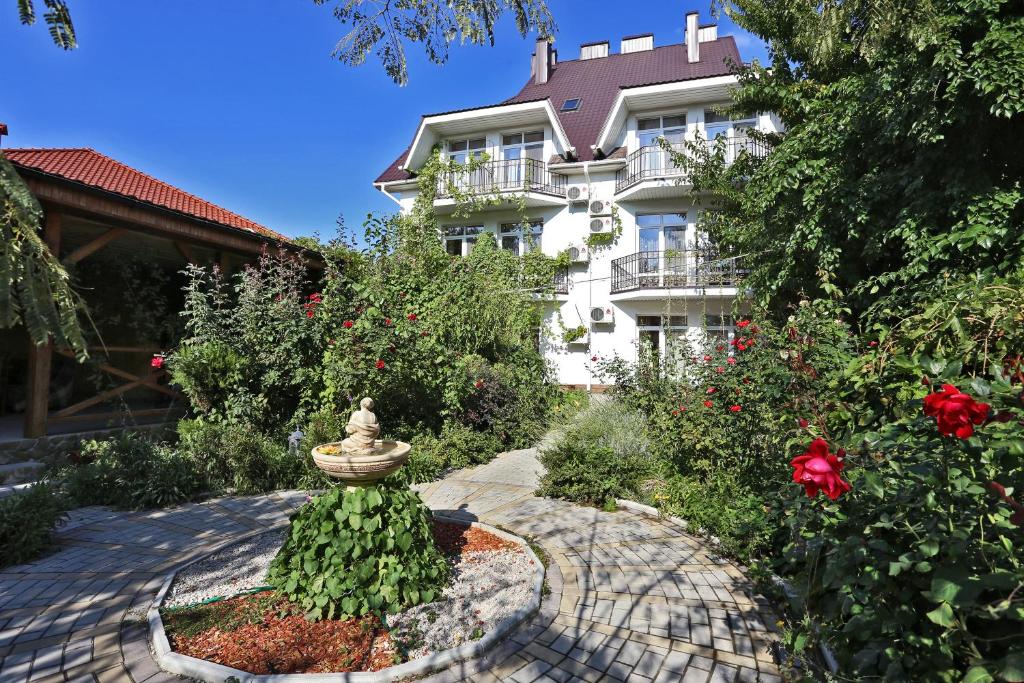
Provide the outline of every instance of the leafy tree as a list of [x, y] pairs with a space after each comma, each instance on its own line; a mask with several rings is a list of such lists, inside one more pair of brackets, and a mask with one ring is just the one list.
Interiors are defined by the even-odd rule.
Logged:
[[[406, 85], [408, 78], [405, 42], [422, 44], [429, 60], [437, 65], [447, 63], [449, 45], [457, 39], [463, 44], [494, 45], [494, 30], [497, 22], [504, 13], [512, 13], [519, 33], [524, 37], [531, 29], [542, 35], [552, 35], [555, 29], [554, 21], [543, 0], [336, 0], [332, 14], [341, 22], [352, 27], [336, 45], [332, 55], [347, 65], [362, 65], [371, 52], [375, 52], [390, 77], [399, 85]], [[318, 5], [328, 4], [329, 0], [313, 0]]]
[[[53, 41], [57, 46], [67, 50], [77, 48], [77, 42], [70, 12], [64, 0], [43, 0], [46, 10], [43, 17]], [[17, 0], [20, 23], [27, 25], [35, 24], [36, 18], [34, 0]]]
[[723, 155], [698, 151], [697, 191], [711, 193], [718, 201], [704, 219], [713, 234], [727, 245], [757, 256], [752, 284], [762, 297], [783, 306], [796, 292], [847, 291], [855, 311], [897, 309], [927, 294], [948, 275], [995, 277], [1018, 266], [1024, 253], [1024, 118], [1024, 10], [1019, 3], [997, 0], [932, 0], [777, 3], [769, 0], [723, 0], [724, 10], [741, 26], [769, 42], [771, 67], [754, 64], [741, 68], [734, 110], [776, 112], [786, 132], [764, 137], [771, 154], [727, 166]]

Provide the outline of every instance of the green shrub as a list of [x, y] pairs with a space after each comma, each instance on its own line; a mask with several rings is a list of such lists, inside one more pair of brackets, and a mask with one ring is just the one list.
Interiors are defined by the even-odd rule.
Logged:
[[619, 402], [607, 402], [594, 405], [568, 426], [552, 446], [541, 451], [541, 461], [547, 470], [537, 494], [599, 505], [611, 505], [616, 498], [642, 499], [646, 481], [661, 474], [661, 463], [650, 453], [644, 421], [637, 413]]
[[402, 469], [410, 483], [431, 481], [439, 478], [449, 471], [489, 462], [502, 450], [501, 441], [491, 433], [478, 432], [457, 423], [447, 423], [439, 437], [429, 434], [419, 435], [413, 439], [409, 462]]
[[697, 531], [704, 530], [720, 539], [722, 552], [746, 562], [761, 556], [772, 548], [773, 533], [777, 525], [772, 516], [766, 514], [764, 491], [755, 492], [730, 479], [724, 474], [706, 479], [692, 476], [675, 475], [666, 480], [664, 486], [651, 498], [662, 512], [683, 518]]
[[402, 608], [432, 601], [446, 583], [448, 565], [433, 541], [429, 512], [415, 492], [396, 479], [347, 491], [342, 487], [336, 487], [315, 498], [292, 516], [290, 530], [284, 545], [272, 562], [268, 576], [269, 583], [285, 593], [315, 620], [397, 612]]
[[214, 489], [231, 489], [246, 495], [298, 487], [312, 466], [310, 454], [304, 450], [296, 452], [290, 451], [285, 440], [275, 440], [253, 429], [234, 424], [193, 419], [179, 421], [180, 446]]
[[168, 446], [131, 433], [125, 433], [116, 437], [100, 441], [86, 441], [82, 447], [82, 458], [86, 464], [70, 466], [61, 471], [68, 496], [78, 505], [109, 505], [123, 508], [134, 509], [166, 506], [191, 499], [208, 488], [205, 478], [188, 456]]
[[0, 569], [8, 566], [25, 563], [32, 560], [42, 553], [50, 544], [52, 528], [64, 517], [64, 508], [53, 488], [47, 484], [35, 484], [27, 489], [0, 499]]

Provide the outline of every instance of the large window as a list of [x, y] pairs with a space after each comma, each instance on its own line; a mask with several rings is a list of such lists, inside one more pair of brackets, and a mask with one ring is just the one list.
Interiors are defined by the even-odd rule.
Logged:
[[449, 255], [456, 256], [464, 256], [470, 253], [477, 240], [479, 235], [483, 230], [483, 226], [448, 226], [443, 229], [443, 235], [446, 251]]
[[661, 148], [659, 139], [663, 139], [672, 144], [677, 151], [682, 151], [682, 147], [686, 134], [686, 112], [676, 114], [643, 118], [638, 119], [638, 128], [639, 146], [642, 150], [641, 170], [645, 172], [660, 171], [674, 169], [669, 154]]
[[449, 141], [448, 146], [448, 158], [461, 164], [465, 164], [469, 158], [479, 158], [486, 152], [486, 139], [482, 137], [480, 138], [475, 138]]
[[544, 157], [544, 131], [531, 131], [507, 134], [502, 135], [502, 162], [499, 179], [505, 186], [514, 188], [533, 178], [534, 165], [529, 160], [536, 162], [543, 163]]
[[543, 226], [543, 220], [534, 220], [525, 225], [521, 223], [506, 223], [500, 225], [500, 247], [505, 250], [510, 251], [518, 256], [522, 256], [529, 251], [539, 248]]
[[687, 336], [687, 320], [685, 316], [677, 315], [638, 315], [636, 319], [638, 351], [638, 358], [642, 360], [646, 357], [656, 360], [680, 346], [688, 343]]
[[643, 282], [642, 286], [659, 287], [686, 286], [687, 257], [686, 247], [687, 213], [667, 213], [665, 214], [638, 214], [636, 218], [640, 256], [639, 275]]
[[733, 118], [712, 110], [705, 110], [705, 132], [707, 140], [712, 143], [720, 138], [725, 138], [726, 161], [732, 161], [740, 151], [748, 146], [748, 131], [754, 128], [754, 120], [750, 118]]

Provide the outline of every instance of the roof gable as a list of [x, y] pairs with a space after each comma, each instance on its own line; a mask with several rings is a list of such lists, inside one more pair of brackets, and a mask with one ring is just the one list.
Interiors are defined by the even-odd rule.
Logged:
[[287, 242], [286, 237], [264, 226], [106, 156], [90, 148], [58, 148], [24, 149], [13, 148], [3, 150], [3, 154], [16, 166], [62, 178], [224, 226], [242, 230]]
[[[594, 160], [591, 148], [596, 142], [620, 89], [729, 75], [742, 61], [734, 39], [730, 35], [715, 40], [701, 42], [701, 61], [693, 63], [688, 62], [686, 44], [679, 44], [657, 47], [653, 49], [592, 59], [561, 61], [554, 65], [548, 82], [536, 85], [531, 78], [517, 94], [501, 104], [510, 104], [548, 99], [580, 161]], [[378, 183], [405, 180], [412, 176], [400, 167], [406, 156], [405, 152], [377, 179]], [[582, 97], [581, 106], [576, 111], [562, 112], [561, 108], [564, 100]]]

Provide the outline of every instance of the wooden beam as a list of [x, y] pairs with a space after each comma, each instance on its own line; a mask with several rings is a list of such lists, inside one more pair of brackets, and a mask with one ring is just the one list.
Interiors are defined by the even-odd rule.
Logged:
[[176, 247], [189, 264], [196, 264], [194, 253], [190, 245], [184, 242], [175, 240], [174, 243]]
[[65, 263], [72, 264], [77, 263], [100, 250], [126, 233], [125, 229], [121, 228], [112, 228], [97, 237], [91, 241], [68, 254], [63, 260]]
[[62, 418], [73, 415], [89, 407], [106, 401], [130, 390], [144, 385], [144, 381], [136, 380], [119, 386], [113, 389], [105, 391], [93, 397], [80, 401], [65, 408], [53, 414], [50, 419]]
[[[24, 434], [26, 438], [38, 438], [46, 435], [53, 345], [51, 340], [39, 346], [29, 338], [28, 351], [28, 374]], [[59, 259], [61, 235], [61, 214], [55, 211], [47, 210], [43, 230], [43, 238], [48, 248], [55, 258]]]
[[[157, 384], [105, 363], [96, 363], [95, 367], [113, 376], [131, 381], [142, 380], [146, 387], [158, 392], [176, 398], [181, 398], [182, 396], [179, 392], [162, 385]], [[74, 354], [70, 350], [64, 349], [57, 349], [57, 353], [74, 359]]]

